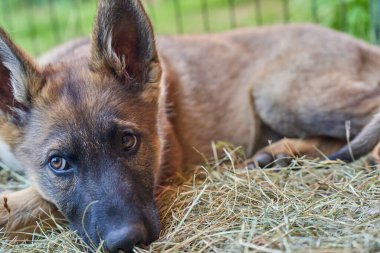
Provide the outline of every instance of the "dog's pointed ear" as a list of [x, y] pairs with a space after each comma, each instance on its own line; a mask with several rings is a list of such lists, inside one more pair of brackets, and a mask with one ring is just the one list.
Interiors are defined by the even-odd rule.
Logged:
[[12, 42], [6, 33], [0, 28], [0, 111], [11, 114], [16, 109], [25, 109], [31, 106], [33, 97], [37, 95], [42, 86], [38, 71], [36, 66], [28, 56]]
[[106, 69], [110, 70], [125, 82], [131, 84], [136, 84], [155, 83], [160, 76], [161, 71], [157, 54], [152, 26], [139, 0], [100, 0], [99, 2], [96, 22], [93, 34], [92, 47], [92, 64], [97, 70]]

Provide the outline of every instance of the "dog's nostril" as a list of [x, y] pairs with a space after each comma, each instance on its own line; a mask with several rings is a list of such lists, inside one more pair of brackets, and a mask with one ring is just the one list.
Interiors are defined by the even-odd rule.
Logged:
[[141, 224], [133, 224], [135, 225], [130, 225], [123, 228], [112, 231], [107, 234], [105, 238], [105, 245], [109, 252], [132, 252], [135, 245], [146, 242], [146, 231], [145, 227]]

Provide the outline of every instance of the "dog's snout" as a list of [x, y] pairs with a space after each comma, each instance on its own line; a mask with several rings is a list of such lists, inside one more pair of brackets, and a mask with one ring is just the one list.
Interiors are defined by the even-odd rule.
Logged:
[[132, 224], [117, 230], [110, 231], [105, 238], [105, 243], [106, 247], [109, 252], [120, 252], [118, 251], [127, 252], [132, 252], [134, 246], [141, 243], [145, 244], [147, 240], [147, 232], [145, 227], [143, 223]]

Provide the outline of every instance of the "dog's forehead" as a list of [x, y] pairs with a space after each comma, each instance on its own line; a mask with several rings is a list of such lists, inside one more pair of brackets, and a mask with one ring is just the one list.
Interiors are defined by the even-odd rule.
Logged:
[[[158, 107], [157, 103], [148, 102], [141, 98], [141, 93], [129, 91], [124, 84], [119, 82], [116, 78], [104, 74], [91, 71], [86, 65], [80, 64], [74, 65], [67, 67], [66, 66], [53, 70], [47, 75], [45, 85], [41, 91], [39, 96], [35, 99], [32, 119], [29, 125], [28, 132], [38, 134], [43, 140], [54, 139], [54, 136], [61, 136], [63, 140], [67, 137], [72, 137], [83, 142], [99, 139], [100, 140], [106, 136], [116, 128], [120, 130], [124, 129], [127, 130], [131, 126], [141, 134], [151, 139], [156, 138], [157, 132], [157, 117]], [[68, 141], [73, 138], [67, 138]]]
[[[155, 124], [157, 109], [157, 104], [144, 101], [139, 94], [127, 90], [125, 86], [112, 77], [99, 73], [93, 72], [86, 67], [73, 65], [69, 68], [62, 68], [58, 71], [53, 72], [47, 77], [45, 86], [36, 102], [40, 121], [51, 128], [54, 125], [67, 125], [71, 128], [102, 128], [109, 127], [110, 122], [122, 122], [135, 125], [138, 127], [143, 127], [148, 131], [152, 131]], [[140, 113], [144, 107], [144, 114]]]

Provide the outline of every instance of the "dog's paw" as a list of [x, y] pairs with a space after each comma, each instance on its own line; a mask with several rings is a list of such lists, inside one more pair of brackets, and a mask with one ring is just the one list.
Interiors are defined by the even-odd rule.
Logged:
[[0, 195], [0, 231], [5, 234], [8, 239], [15, 239], [15, 238], [24, 240], [29, 238], [29, 236], [24, 236], [27, 234], [20, 233], [18, 232], [22, 231], [36, 220], [31, 216], [25, 201], [22, 201], [21, 196], [19, 192], [5, 192]]
[[371, 153], [368, 158], [368, 162], [369, 166], [379, 169], [380, 169], [380, 142]]
[[17, 241], [21, 241], [30, 239], [34, 231], [40, 231], [40, 226], [36, 223], [43, 220], [47, 223], [52, 224], [50, 217], [53, 216], [58, 217], [62, 217], [54, 205], [42, 198], [34, 188], [28, 188], [23, 190], [14, 192], [4, 192], [0, 194], [0, 228], [1, 233], [5, 234], [8, 239], [16, 239]]
[[8, 201], [9, 192], [2, 192], [4, 193], [0, 194], [0, 229], [4, 230], [5, 229], [9, 219], [11, 213]]
[[266, 168], [281, 167], [285, 167], [289, 166], [293, 158], [288, 154], [284, 153], [272, 154], [268, 152], [259, 152], [252, 158], [246, 161], [245, 164], [248, 168], [253, 168], [251, 169], [258, 168]]

